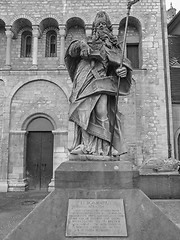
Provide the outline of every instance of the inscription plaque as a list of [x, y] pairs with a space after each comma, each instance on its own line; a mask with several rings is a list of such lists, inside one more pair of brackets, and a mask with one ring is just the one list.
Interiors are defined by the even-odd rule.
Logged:
[[125, 216], [123, 199], [69, 199], [66, 230], [66, 237], [90, 237], [103, 236], [101, 237], [110, 236], [114, 237], [121, 236], [127, 237], [127, 232]]

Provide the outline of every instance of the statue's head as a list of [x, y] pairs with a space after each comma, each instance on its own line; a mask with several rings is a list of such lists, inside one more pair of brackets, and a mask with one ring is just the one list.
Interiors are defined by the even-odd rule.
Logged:
[[97, 13], [94, 21], [92, 27], [92, 41], [94, 45], [98, 40], [102, 41], [107, 43], [105, 44], [108, 44], [107, 39], [109, 42], [109, 44], [113, 44], [115, 45], [117, 44], [117, 40], [115, 36], [113, 35], [112, 30], [112, 25], [110, 20], [109, 17], [106, 12], [102, 11], [101, 11]]
[[109, 17], [105, 11], [101, 11], [97, 13], [94, 21], [93, 24], [92, 28], [93, 32], [99, 30], [97, 29], [102, 29], [103, 27], [109, 30], [110, 31], [112, 31], [112, 25], [110, 20]]

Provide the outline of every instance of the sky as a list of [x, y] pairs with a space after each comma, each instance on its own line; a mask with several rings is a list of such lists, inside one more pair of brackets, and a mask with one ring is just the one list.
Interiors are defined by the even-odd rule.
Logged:
[[180, 10], [180, 0], [165, 0], [166, 2], [166, 9], [167, 11], [170, 7], [170, 6], [172, 2], [172, 6], [176, 9], [176, 13], [178, 13]]

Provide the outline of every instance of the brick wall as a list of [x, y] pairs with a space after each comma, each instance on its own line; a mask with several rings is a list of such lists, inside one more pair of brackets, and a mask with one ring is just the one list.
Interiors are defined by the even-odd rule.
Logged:
[[28, 116], [28, 113], [34, 114], [41, 113], [47, 113], [45, 112], [51, 113], [57, 117], [58, 121], [56, 124], [57, 128], [61, 127], [62, 129], [67, 128], [67, 123], [68, 105], [67, 98], [62, 90], [58, 86], [47, 81], [37, 80], [38, 81], [33, 81], [26, 84], [21, 87], [15, 94], [12, 99], [11, 106], [10, 120], [11, 119], [10, 129], [16, 130], [20, 130], [23, 124], [22, 119], [24, 119], [24, 116]]

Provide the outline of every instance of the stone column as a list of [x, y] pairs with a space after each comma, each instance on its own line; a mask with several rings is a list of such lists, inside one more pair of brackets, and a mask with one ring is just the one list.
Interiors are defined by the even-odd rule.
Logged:
[[6, 48], [6, 60], [5, 67], [8, 69], [12, 68], [11, 67], [11, 45], [13, 34], [11, 30], [11, 26], [6, 26], [6, 33], [5, 31], [7, 39]]
[[63, 68], [65, 67], [64, 61], [65, 47], [65, 35], [66, 31], [65, 30], [65, 26], [63, 25], [64, 26], [59, 26], [60, 43], [60, 66], [58, 67]]
[[92, 25], [86, 25], [85, 29], [86, 27], [86, 34], [87, 42], [91, 41], [92, 31]]
[[117, 36], [118, 38], [119, 32], [119, 25], [117, 24], [113, 24], [112, 28], [113, 26], [113, 32], [114, 36]]
[[10, 132], [9, 145], [9, 166], [11, 166], [8, 170], [8, 181], [9, 185], [8, 187], [8, 191], [25, 191], [26, 187], [27, 187], [26, 174], [26, 148], [26, 131], [20, 131], [12, 131]]
[[37, 26], [33, 26], [32, 37], [33, 35], [33, 47], [32, 62], [33, 68], [37, 69], [38, 65], [37, 61], [38, 51], [38, 43], [39, 31], [39, 27]]
[[55, 130], [51, 132], [54, 134], [54, 139], [53, 156], [53, 175], [51, 181], [49, 185], [48, 191], [50, 191], [54, 190], [54, 183], [55, 171], [59, 165], [63, 162], [68, 160], [67, 146], [68, 132], [66, 131], [59, 131]]

